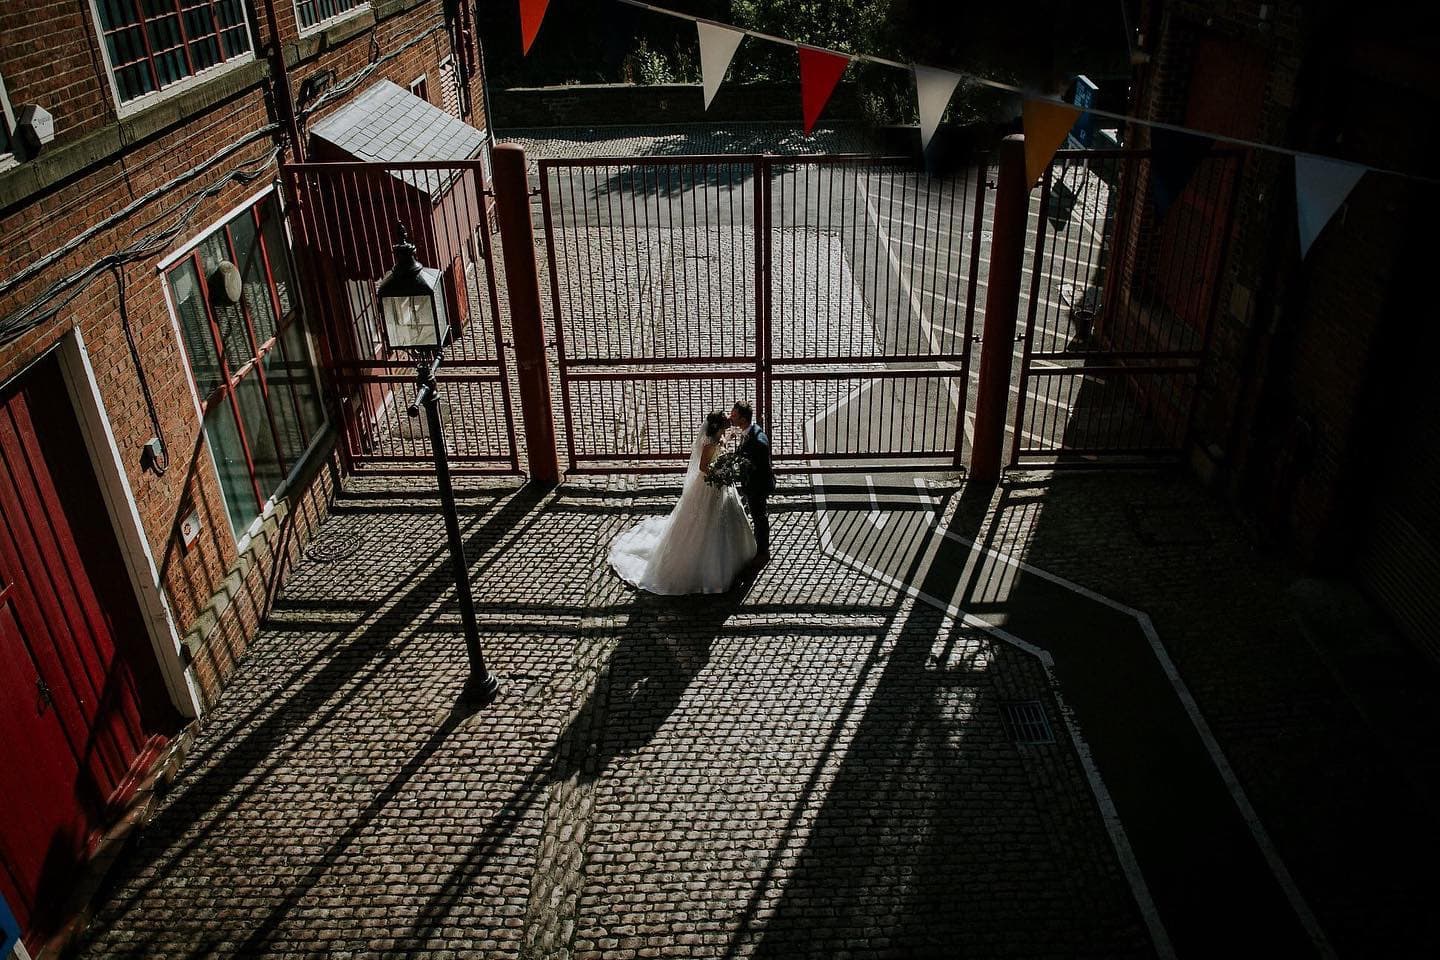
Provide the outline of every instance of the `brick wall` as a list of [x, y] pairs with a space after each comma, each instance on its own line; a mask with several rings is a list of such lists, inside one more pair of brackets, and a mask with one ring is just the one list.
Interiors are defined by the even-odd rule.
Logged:
[[[1320, 567], [1344, 565], [1357, 533], [1355, 499], [1366, 494], [1364, 440], [1378, 425], [1355, 414], [1385, 371], [1379, 353], [1404, 233], [1393, 224], [1414, 185], [1373, 175], [1364, 180], [1302, 265], [1295, 229], [1293, 160], [1257, 150], [1245, 160], [1228, 260], [1218, 290], [1212, 345], [1196, 408], [1196, 446], [1214, 450], [1229, 495], [1302, 559]], [[1137, 106], [1143, 117], [1184, 123], [1195, 85], [1214, 85], [1234, 104], [1195, 126], [1359, 162], [1421, 170], [1426, 156], [1413, 120], [1433, 109], [1432, 85], [1410, 38], [1370, 10], [1292, 3], [1260, 3], [1150, 3], [1147, 15], [1157, 25], [1148, 66], [1141, 68]], [[1197, 74], [1195, 46], [1208, 38], [1224, 38], [1263, 64], [1263, 85], [1230, 84], [1222, 65]], [[1231, 118], [1245, 121], [1235, 130], [1216, 126]]]
[[[266, 55], [270, 35], [261, 4], [248, 5], [258, 17], [256, 61], [183, 91], [148, 109], [118, 117], [87, 5], [67, 2], [0, 5], [0, 69], [12, 104], [41, 103], [56, 117], [57, 138], [36, 157], [0, 174], [0, 285], [21, 278], [0, 293], [0, 321], [32, 308], [46, 318], [0, 348], [0, 383], [17, 374], [76, 327], [83, 336], [141, 519], [182, 635], [214, 612], [215, 598], [239, 567], [230, 528], [157, 264], [277, 177], [277, 161], [288, 144]], [[300, 37], [290, 0], [275, 0], [278, 28], [294, 91], [311, 75], [332, 71], [319, 117], [383, 77], [404, 85], [428, 73], [431, 101], [440, 102], [438, 63], [452, 51], [442, 0], [377, 0], [373, 8]], [[298, 549], [328, 494], [324, 485], [318, 493], [301, 492], [290, 505], [292, 516], [306, 515], [284, 550], [269, 550], [264, 561], [246, 565], [249, 601], [230, 604], [205, 644], [186, 645], [210, 701], [251, 634], [269, 596], [253, 587], [273, 580], [276, 560]], [[169, 465], [162, 476], [141, 466], [141, 449], [157, 428], [166, 441]], [[178, 522], [194, 508], [200, 515], [203, 533], [188, 550], [179, 540]], [[122, 318], [124, 310], [159, 422], [153, 425]], [[470, 84], [473, 125], [484, 126], [479, 73]], [[144, 237], [153, 241], [133, 256], [121, 256]]]

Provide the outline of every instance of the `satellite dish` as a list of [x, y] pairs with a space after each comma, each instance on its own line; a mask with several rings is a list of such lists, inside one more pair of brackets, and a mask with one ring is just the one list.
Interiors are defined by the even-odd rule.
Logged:
[[242, 297], [243, 285], [241, 274], [235, 264], [229, 261], [221, 261], [210, 273], [207, 279], [210, 296], [213, 302], [218, 305], [235, 304], [239, 303]]

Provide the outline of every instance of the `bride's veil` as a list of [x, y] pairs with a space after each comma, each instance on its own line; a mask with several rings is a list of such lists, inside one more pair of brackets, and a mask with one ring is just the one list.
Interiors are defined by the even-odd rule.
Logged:
[[702, 453], [706, 437], [705, 427], [702, 425], [696, 436], [684, 478], [684, 482], [687, 486], [699, 476]]

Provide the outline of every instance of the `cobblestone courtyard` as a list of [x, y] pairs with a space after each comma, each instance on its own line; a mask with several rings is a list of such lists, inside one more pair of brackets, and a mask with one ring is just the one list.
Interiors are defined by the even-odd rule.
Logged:
[[[1338, 674], [1323, 630], [1308, 639], [1282, 567], [1254, 553], [1230, 521], [1190, 482], [1156, 474], [1009, 483], [985, 503], [934, 483], [935, 525], [915, 524], [913, 504], [855, 499], [791, 479], [774, 500], [775, 560], [747, 594], [670, 601], [638, 596], [604, 569], [605, 545], [625, 525], [666, 508], [675, 491], [665, 480], [567, 484], [547, 496], [508, 486], [467, 485], [460, 502], [488, 657], [505, 684], [497, 704], [471, 716], [453, 708], [464, 664], [435, 501], [427, 488], [381, 478], [351, 479], [319, 536], [357, 552], [336, 562], [301, 561], [165, 803], [117, 865], [84, 947], [85, 957], [197, 956], [738, 957], [1147, 956], [1157, 952], [1061, 708], [1042, 662], [978, 623], [964, 624], [825, 547], [821, 524], [869, 523], [878, 551], [911, 560], [895, 584], [921, 584], [928, 596], [965, 578], [925, 545], [947, 526], [1148, 611], [1328, 939], [1319, 953], [1408, 955], [1435, 938], [1428, 865], [1437, 851], [1427, 753], [1408, 749], [1435, 728], [1426, 679], [1382, 636], [1350, 626]], [[990, 577], [967, 600], [987, 621], [1040, 630], [1048, 613], [1017, 593], [1009, 607]], [[1004, 720], [1003, 704], [1038, 700], [1055, 742], [1031, 744]], [[1242, 955], [1245, 933], [1225, 931]]]

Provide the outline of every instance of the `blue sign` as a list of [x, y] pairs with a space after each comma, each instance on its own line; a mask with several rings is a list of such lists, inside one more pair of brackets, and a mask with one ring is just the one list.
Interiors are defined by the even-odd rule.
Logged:
[[1084, 75], [1078, 75], [1075, 82], [1075, 89], [1072, 104], [1083, 111], [1069, 135], [1083, 148], [1091, 148], [1094, 134], [1095, 118], [1088, 112], [1094, 105], [1095, 96], [1099, 87]]
[[20, 936], [20, 931], [18, 923], [2, 895], [0, 895], [0, 958], [8, 958]]

